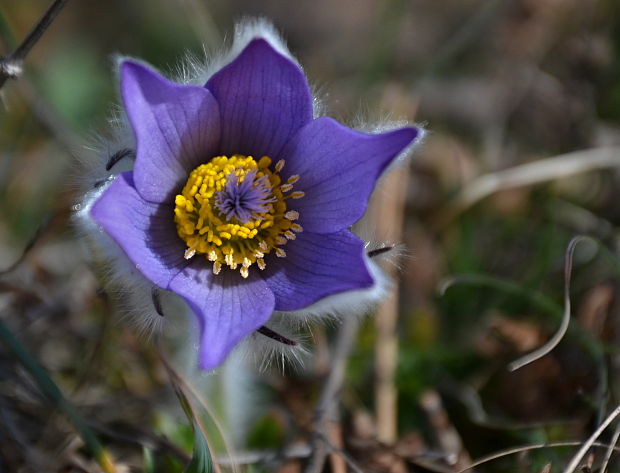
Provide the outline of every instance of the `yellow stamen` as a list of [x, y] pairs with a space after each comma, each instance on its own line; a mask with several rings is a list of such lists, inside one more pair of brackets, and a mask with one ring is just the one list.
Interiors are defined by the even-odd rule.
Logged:
[[285, 214], [285, 218], [292, 221], [299, 219], [299, 214], [297, 211], [291, 210], [292, 211], [287, 211]]
[[[296, 199], [304, 196], [303, 192], [297, 191], [285, 196], [299, 179], [300, 175], [292, 175], [284, 184], [278, 174], [284, 167], [284, 160], [280, 160], [272, 167], [272, 159], [265, 155], [256, 162], [252, 156], [234, 155], [230, 157], [224, 156], [217, 156], [193, 170], [180, 194], [175, 196], [174, 219], [179, 237], [188, 245], [183, 257], [189, 259], [200, 253], [213, 264], [213, 273], [218, 275], [225, 264], [231, 269], [240, 267], [240, 273], [243, 278], [249, 277], [249, 269], [254, 262], [261, 270], [267, 267], [263, 257], [273, 252], [279, 257], [285, 257], [286, 253], [280, 248], [275, 247], [296, 238], [295, 232], [303, 231], [300, 225], [290, 223], [299, 218], [299, 211], [287, 210], [286, 199], [291, 198]], [[246, 175], [252, 171], [254, 182], [261, 178], [261, 184], [269, 193], [267, 198], [272, 199], [261, 213], [256, 213], [246, 222], [239, 221], [236, 217], [223, 214], [216, 203], [218, 193], [224, 190], [230, 177], [235, 175], [237, 185], [243, 182]]]

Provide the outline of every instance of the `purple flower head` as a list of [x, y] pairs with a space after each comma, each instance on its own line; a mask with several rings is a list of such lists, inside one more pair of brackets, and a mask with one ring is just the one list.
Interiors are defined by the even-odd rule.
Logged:
[[241, 340], [268, 324], [275, 310], [280, 319], [317, 306], [339, 294], [351, 292], [356, 297], [376, 284], [376, 276], [365, 254], [364, 245], [348, 228], [362, 217], [378, 177], [394, 159], [419, 138], [420, 129], [405, 127], [371, 135], [350, 129], [327, 117], [313, 115], [313, 100], [306, 77], [282, 44], [270, 36], [255, 32], [234, 44], [232, 56], [200, 85], [170, 82], [148, 66], [129, 60], [121, 64], [121, 89], [124, 106], [134, 136], [135, 160], [133, 169], [116, 175], [88, 207], [91, 218], [116, 243], [141, 274], [154, 285], [181, 296], [196, 316], [200, 327], [200, 366], [206, 370], [216, 367]]

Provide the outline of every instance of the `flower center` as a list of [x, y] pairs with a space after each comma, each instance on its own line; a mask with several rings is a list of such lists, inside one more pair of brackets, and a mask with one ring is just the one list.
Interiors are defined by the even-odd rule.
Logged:
[[294, 222], [300, 217], [296, 210], [287, 210], [287, 199], [301, 199], [305, 194], [300, 191], [290, 192], [299, 179], [298, 175], [291, 176], [286, 183], [282, 183], [279, 173], [285, 164], [282, 159], [270, 170], [272, 159], [264, 155], [257, 163], [251, 156], [234, 155], [213, 157], [210, 162], [201, 165], [192, 171], [181, 193], [175, 197], [174, 219], [179, 237], [186, 243], [185, 259], [189, 259], [198, 254], [204, 254], [208, 260], [213, 262], [213, 273], [219, 274], [223, 264], [234, 270], [240, 266], [240, 274], [247, 279], [250, 267], [255, 262], [261, 270], [267, 267], [263, 257], [273, 251], [279, 257], [285, 257], [287, 253], [281, 248], [287, 241], [296, 239], [295, 233], [303, 231], [302, 227]]

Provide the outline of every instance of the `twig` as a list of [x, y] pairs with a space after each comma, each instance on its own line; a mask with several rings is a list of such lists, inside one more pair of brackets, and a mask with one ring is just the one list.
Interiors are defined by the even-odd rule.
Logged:
[[50, 215], [45, 219], [37, 229], [34, 234], [26, 244], [20, 256], [8, 267], [6, 269], [0, 270], [0, 277], [11, 272], [17, 268], [24, 260], [32, 248], [34, 247], [41, 237], [49, 227], [55, 215]]
[[54, 20], [68, 0], [55, 0], [52, 4], [16, 49], [6, 57], [0, 59], [0, 89], [8, 78], [18, 78], [22, 71], [22, 63], [29, 52], [40, 39], [44, 33]]
[[334, 445], [329, 438], [323, 435], [322, 438], [328, 447], [331, 452], [335, 453], [341, 457], [351, 469], [355, 473], [363, 473], [364, 470], [361, 467], [350, 455], [342, 449]]
[[509, 371], [514, 371], [535, 361], [545, 356], [555, 348], [565, 335], [569, 325], [571, 315], [570, 292], [570, 282], [573, 263], [574, 252], [577, 245], [588, 238], [580, 235], [570, 241], [566, 250], [565, 258], [564, 281], [564, 309], [561, 324], [557, 331], [549, 341], [537, 349], [514, 361], [508, 367]]
[[596, 440], [602, 433], [620, 414], [620, 406], [617, 406], [611, 414], [607, 418], [588, 439], [574, 456], [568, 466], [563, 471], [563, 473], [573, 473], [589, 449], [594, 445]]
[[312, 454], [306, 466], [304, 473], [321, 473], [328, 451], [327, 445], [324, 441], [325, 434], [329, 420], [334, 416], [336, 408], [336, 397], [342, 386], [347, 360], [355, 340], [359, 325], [359, 319], [355, 317], [347, 317], [344, 322], [339, 332], [336, 340], [331, 369], [328, 377], [323, 387], [318, 405], [315, 411], [314, 434], [312, 441]]

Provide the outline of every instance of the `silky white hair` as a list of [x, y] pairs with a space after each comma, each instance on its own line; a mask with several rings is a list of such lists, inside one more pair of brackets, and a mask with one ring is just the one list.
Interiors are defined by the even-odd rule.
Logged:
[[[171, 292], [158, 289], [138, 271], [115, 242], [90, 218], [90, 209], [118, 173], [133, 169], [133, 155], [128, 155], [106, 170], [111, 157], [122, 151], [135, 149], [135, 139], [124, 109], [117, 108], [110, 119], [110, 129], [106, 137], [96, 137], [80, 159], [77, 183], [82, 197], [74, 207], [74, 220], [88, 245], [90, 253], [109, 293], [121, 302], [122, 310], [143, 333], [149, 334], [162, 329], [168, 319], [157, 313], [153, 298], [155, 289], [165, 311], [168, 306], [183, 306], [188, 313], [189, 308], [179, 302], [180, 298]], [[326, 297], [299, 311], [286, 312], [276, 311], [265, 326], [298, 344], [294, 345], [283, 344], [260, 333], [251, 334], [236, 352], [263, 370], [273, 361], [282, 369], [288, 364], [301, 366], [308, 355], [308, 326], [318, 319], [337, 320], [346, 316], [357, 316], [367, 314], [388, 292], [391, 283], [374, 261], [365, 256], [366, 264], [375, 283], [370, 288], [344, 292]], [[185, 84], [204, 85], [212, 75], [235, 59], [254, 38], [263, 38], [277, 51], [299, 65], [279, 33], [269, 21], [259, 18], [242, 20], [236, 25], [231, 47], [211, 56], [205, 52], [202, 58], [188, 53], [171, 76], [172, 80]], [[361, 123], [355, 128], [372, 134], [388, 131], [410, 124], [405, 121], [384, 121], [375, 124]], [[394, 163], [403, 163], [423, 137], [423, 131], [420, 127], [420, 134], [413, 144], [401, 153]], [[314, 117], [322, 116], [325, 112], [323, 101], [313, 93]], [[114, 59], [117, 75], [120, 64], [127, 56], [117, 55]], [[189, 357], [197, 359], [197, 341], [188, 344], [195, 353]]]

